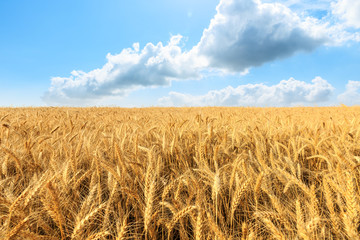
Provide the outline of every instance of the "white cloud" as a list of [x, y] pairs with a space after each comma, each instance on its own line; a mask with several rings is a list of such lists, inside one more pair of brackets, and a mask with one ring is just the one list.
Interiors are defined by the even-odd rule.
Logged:
[[360, 81], [348, 81], [347, 85], [346, 86], [346, 91], [338, 96], [338, 101], [341, 103], [348, 105], [360, 105]]
[[[353, 40], [360, 40], [360, 36], [345, 31], [342, 25], [331, 24], [315, 18], [295, 13], [288, 7], [279, 3], [263, 3], [259, 0], [220, 0], [216, 14], [203, 34], [199, 43], [190, 50], [184, 52], [180, 46], [181, 35], [172, 36], [167, 45], [147, 43], [142, 50], [138, 44], [134, 44], [132, 48], [125, 49], [119, 54], [113, 55], [108, 53], [106, 65], [88, 72], [74, 70], [69, 77], [52, 77], [51, 86], [43, 96], [43, 100], [49, 104], [70, 104], [74, 105], [91, 104], [100, 99], [115, 96], [123, 96], [134, 90], [145, 87], [169, 86], [173, 80], [198, 79], [202, 77], [201, 72], [219, 72], [223, 73], [234, 72], [245, 74], [253, 67], [282, 58], [288, 57], [300, 51], [311, 51], [319, 46], [332, 43], [341, 44], [346, 41]], [[290, 6], [299, 5], [301, 1], [297, 0], [280, 0]], [[306, 0], [307, 4], [311, 0]]]
[[141, 87], [147, 87], [164, 86], [169, 85], [172, 80], [193, 78], [198, 78], [199, 74], [197, 68], [197, 64], [191, 56], [187, 53], [182, 52], [181, 47], [179, 46], [182, 36], [178, 35], [172, 37], [169, 43], [164, 46], [161, 42], [156, 45], [149, 43], [140, 51], [138, 43], [134, 44], [132, 48], [125, 49], [119, 54], [115, 55], [107, 54], [107, 63], [101, 68], [93, 70], [89, 72], [73, 71], [70, 77], [55, 77], [51, 79], [51, 86], [45, 94], [43, 98], [45, 102], [52, 104], [80, 104], [101, 98], [111, 96], [120, 96], [124, 95], [128, 92]]
[[295, 80], [293, 77], [288, 80], [283, 80], [279, 83], [275, 85], [269, 86], [262, 84], [253, 84], [241, 85], [235, 88], [230, 86], [220, 90], [213, 90], [202, 96], [196, 96], [174, 92], [170, 92], [168, 96], [159, 99], [159, 104], [163, 106], [283, 106], [306, 105], [315, 104], [328, 101], [334, 89], [328, 82], [320, 77], [316, 77], [311, 83]]
[[281, 58], [288, 57], [299, 51], [310, 51], [327, 42], [328, 38], [325, 25], [322, 25], [314, 18], [309, 17], [302, 19], [288, 8], [284, 5], [277, 3], [262, 3], [258, 0], [221, 0], [217, 8], [217, 13], [211, 21], [210, 25], [204, 32], [200, 42], [193, 50], [199, 55], [204, 57], [208, 62], [208, 67], [221, 69], [226, 71], [237, 72], [242, 71], [250, 67], [259, 66], [266, 62]]
[[334, 14], [340, 17], [340, 19], [344, 20], [346, 25], [351, 27], [360, 28], [360, 0], [340, 0], [337, 2], [332, 4], [333, 10], [333, 14]]

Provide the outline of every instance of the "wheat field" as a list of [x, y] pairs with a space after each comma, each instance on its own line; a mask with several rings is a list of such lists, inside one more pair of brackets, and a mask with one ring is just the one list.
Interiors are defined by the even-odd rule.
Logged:
[[360, 160], [360, 107], [341, 107], [316, 108], [152, 108], [138, 109], [100, 108], [0, 108], [0, 239], [221, 239], [359, 239], [360, 204], [359, 200]]

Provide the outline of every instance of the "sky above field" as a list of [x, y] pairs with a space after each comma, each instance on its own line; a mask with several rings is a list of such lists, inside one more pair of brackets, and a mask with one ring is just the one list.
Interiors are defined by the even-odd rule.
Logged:
[[110, 106], [133, 107], [168, 106], [314, 106], [360, 105], [360, 0], [261, 0], [154, 0], [150, 1], [140, 0], [127, 1], [113, 0], [65, 0], [59, 1], [37, 0], [0, 1], [0, 106]]

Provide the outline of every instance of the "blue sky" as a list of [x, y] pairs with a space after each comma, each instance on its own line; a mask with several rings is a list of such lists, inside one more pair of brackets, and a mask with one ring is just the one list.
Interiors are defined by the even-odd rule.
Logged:
[[110, 106], [133, 107], [168, 106], [331, 106], [343, 103], [347, 105], [360, 104], [360, 0], [321, 0], [317, 1], [303, 0], [226, 0], [168, 1], [162, 0], [146, 1], [142, 0], [126, 1], [111, 0], [41, 1], [12, 0], [0, 2], [0, 106]]

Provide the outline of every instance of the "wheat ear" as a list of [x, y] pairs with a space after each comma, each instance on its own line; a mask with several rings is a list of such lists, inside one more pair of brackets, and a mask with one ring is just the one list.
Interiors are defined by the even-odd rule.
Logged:
[[29, 220], [29, 216], [25, 218], [19, 223], [7, 234], [7, 238], [8, 240], [12, 240], [22, 229], [24, 226]]
[[102, 208], [106, 206], [106, 203], [102, 203], [96, 208], [84, 217], [81, 221], [77, 222], [77, 223], [73, 231], [72, 238], [74, 238], [78, 237], [78, 233], [81, 232], [88, 222], [101, 210], [102, 210]]
[[231, 206], [231, 221], [232, 223], [234, 219], [234, 215], [236, 210], [240, 203], [240, 201], [243, 195], [247, 189], [250, 183], [251, 183], [251, 179], [249, 178], [240, 186], [238, 185], [234, 195], [232, 199]]
[[196, 209], [197, 209], [197, 207], [192, 205], [186, 207], [181, 210], [176, 214], [168, 225], [169, 235], [171, 232], [171, 231], [177, 222], [184, 216], [190, 212]]

